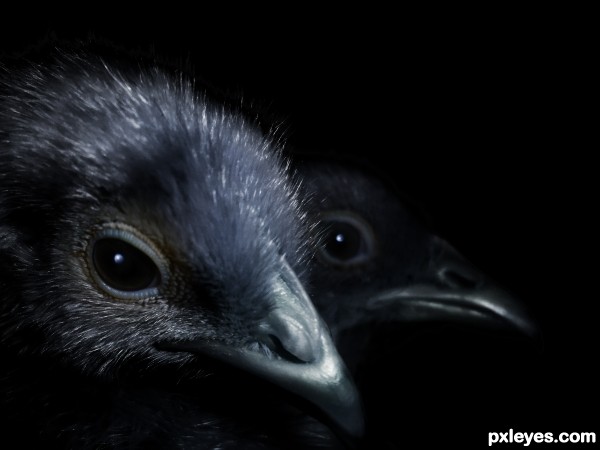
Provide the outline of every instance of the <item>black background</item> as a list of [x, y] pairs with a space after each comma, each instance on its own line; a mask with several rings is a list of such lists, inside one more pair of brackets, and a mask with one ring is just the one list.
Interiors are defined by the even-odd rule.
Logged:
[[290, 149], [357, 156], [379, 169], [428, 212], [437, 231], [455, 245], [469, 259], [526, 302], [539, 321], [544, 341], [539, 348], [523, 341], [465, 330], [427, 329], [383, 352], [388, 364], [375, 360], [362, 376], [373, 429], [408, 449], [441, 445], [485, 447], [489, 431], [598, 431], [597, 309], [597, 228], [591, 223], [597, 203], [596, 165], [589, 156], [598, 147], [585, 139], [592, 122], [587, 81], [592, 59], [585, 50], [585, 26], [574, 28], [567, 18], [550, 20], [535, 14], [523, 20], [493, 20], [484, 13], [478, 21], [440, 14], [406, 15], [400, 21], [384, 10], [375, 16], [354, 10], [354, 17], [338, 15], [317, 19], [292, 11], [274, 21], [206, 11], [195, 12], [182, 10], [157, 20], [132, 19], [95, 25], [50, 17], [15, 25], [7, 14], [0, 35], [4, 54], [22, 51], [50, 36], [71, 40], [92, 36], [104, 38], [130, 49], [152, 50], [173, 60], [189, 62], [203, 82], [231, 96], [239, 95], [265, 113], [266, 120], [283, 120]]

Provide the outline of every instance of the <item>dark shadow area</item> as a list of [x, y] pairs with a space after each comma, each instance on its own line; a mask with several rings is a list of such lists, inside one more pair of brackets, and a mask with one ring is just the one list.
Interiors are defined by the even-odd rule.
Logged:
[[521, 35], [502, 38], [482, 32], [466, 37], [447, 29], [416, 34], [387, 28], [373, 35], [347, 29], [328, 32], [320, 28], [297, 37], [301, 30], [230, 27], [100, 27], [67, 25], [49, 22], [0, 33], [3, 55], [26, 51], [51, 36], [69, 40], [97, 36], [129, 49], [152, 50], [176, 63], [188, 64], [203, 83], [235, 103], [242, 94], [244, 107], [259, 117], [264, 128], [278, 127], [289, 150], [347, 156], [363, 161], [388, 178], [432, 219], [433, 228], [472, 262], [524, 302], [538, 319], [543, 337], [539, 346], [523, 339], [460, 327], [414, 325], [377, 334], [371, 343], [372, 355], [360, 367], [358, 382], [364, 394], [371, 432], [399, 448], [486, 447], [488, 432], [524, 431], [529, 432], [595, 431], [600, 436], [594, 408], [600, 400], [597, 369], [598, 320], [596, 241], [597, 230], [592, 224], [592, 211], [596, 209], [596, 166], [587, 155], [592, 147], [581, 138], [587, 122], [575, 103], [585, 92], [572, 75], [581, 69], [577, 56], [567, 52], [555, 39]]

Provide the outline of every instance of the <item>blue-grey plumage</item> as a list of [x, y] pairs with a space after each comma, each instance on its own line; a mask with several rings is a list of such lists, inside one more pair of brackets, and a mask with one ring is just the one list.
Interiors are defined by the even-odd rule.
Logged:
[[[231, 385], [248, 383], [248, 376], [267, 381], [298, 398], [348, 441], [363, 434], [359, 396], [303, 286], [309, 261], [306, 235], [311, 226], [299, 203], [297, 189], [273, 140], [265, 137], [240, 116], [199, 97], [186, 77], [173, 77], [156, 68], [134, 70], [107, 63], [97, 56], [63, 55], [52, 63], [3, 74], [0, 117], [0, 252], [2, 256], [0, 332], [4, 366], [1, 380], [8, 395], [1, 408], [11, 416], [6, 429], [22, 431], [31, 425], [39, 430], [31, 439], [65, 447], [99, 447], [272, 448], [283, 444], [299, 448], [312, 439], [322, 445], [335, 442], [317, 424], [297, 433], [282, 417], [304, 417], [290, 412], [272, 392], [242, 392]], [[262, 403], [244, 404], [243, 395], [268, 398]], [[223, 385], [210, 381], [212, 373], [222, 373]]]

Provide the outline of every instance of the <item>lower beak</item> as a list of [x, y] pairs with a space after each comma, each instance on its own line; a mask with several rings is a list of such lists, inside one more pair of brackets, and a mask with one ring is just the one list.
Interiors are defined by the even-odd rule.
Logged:
[[444, 322], [463, 323], [516, 331], [533, 338], [539, 338], [538, 328], [524, 306], [516, 297], [500, 287], [468, 262], [452, 247], [445, 241], [436, 236], [432, 239], [433, 253], [437, 255], [429, 266], [428, 273], [418, 277], [422, 281], [409, 285], [388, 289], [377, 293], [368, 299], [365, 316], [373, 320], [380, 320], [398, 322], [438, 321]]
[[246, 346], [235, 347], [214, 341], [193, 341], [162, 343], [159, 347], [163, 350], [191, 352], [209, 357], [263, 379], [283, 389], [299, 399], [304, 406], [308, 403], [316, 416], [325, 423], [350, 447], [364, 434], [364, 424], [360, 397], [349, 373], [334, 345], [328, 329], [314, 308], [302, 285], [286, 261], [282, 260], [280, 271], [274, 278], [270, 290], [270, 302], [273, 307], [257, 326], [252, 338], [268, 351], [253, 350]]

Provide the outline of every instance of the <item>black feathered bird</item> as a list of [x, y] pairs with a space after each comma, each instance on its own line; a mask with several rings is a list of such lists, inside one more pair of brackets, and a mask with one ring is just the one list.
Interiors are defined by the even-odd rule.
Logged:
[[372, 448], [420, 448], [425, 441], [444, 447], [457, 430], [476, 427], [494, 415], [489, 409], [489, 391], [508, 392], [507, 383], [514, 368], [502, 365], [508, 351], [515, 355], [511, 342], [526, 352], [533, 340], [524, 338], [539, 337], [539, 331], [524, 304], [467, 261], [449, 244], [433, 232], [417, 206], [401, 195], [387, 179], [363, 164], [352, 161], [300, 154], [297, 169], [302, 176], [302, 188], [311, 212], [320, 223], [317, 229], [316, 258], [311, 265], [311, 298], [330, 327], [338, 348], [357, 380], [365, 405], [370, 434], [376, 443]]
[[374, 172], [350, 162], [299, 154], [297, 167], [302, 179], [302, 189], [311, 213], [319, 223], [316, 256], [311, 272], [313, 301], [330, 327], [341, 354], [351, 367], [364, 358], [369, 339], [379, 326], [387, 324], [411, 324], [423, 322], [461, 323], [489, 329], [517, 330], [532, 338], [538, 334], [536, 325], [522, 303], [471, 264], [445, 240], [430, 231], [417, 212], [385, 179]]
[[[327, 331], [303, 289], [308, 260], [306, 235], [311, 226], [298, 203], [297, 193], [272, 142], [239, 117], [196, 97], [190, 83], [154, 68], [133, 71], [97, 57], [70, 55], [49, 64], [3, 73], [0, 118], [0, 235], [1, 287], [0, 326], [3, 439], [36, 446], [71, 448], [293, 448], [334, 443], [317, 423], [305, 426], [305, 416], [281, 401], [282, 392], [289, 392], [300, 407], [312, 410], [342, 436], [358, 437], [363, 431], [358, 397]], [[261, 380], [278, 388], [263, 388]]]

